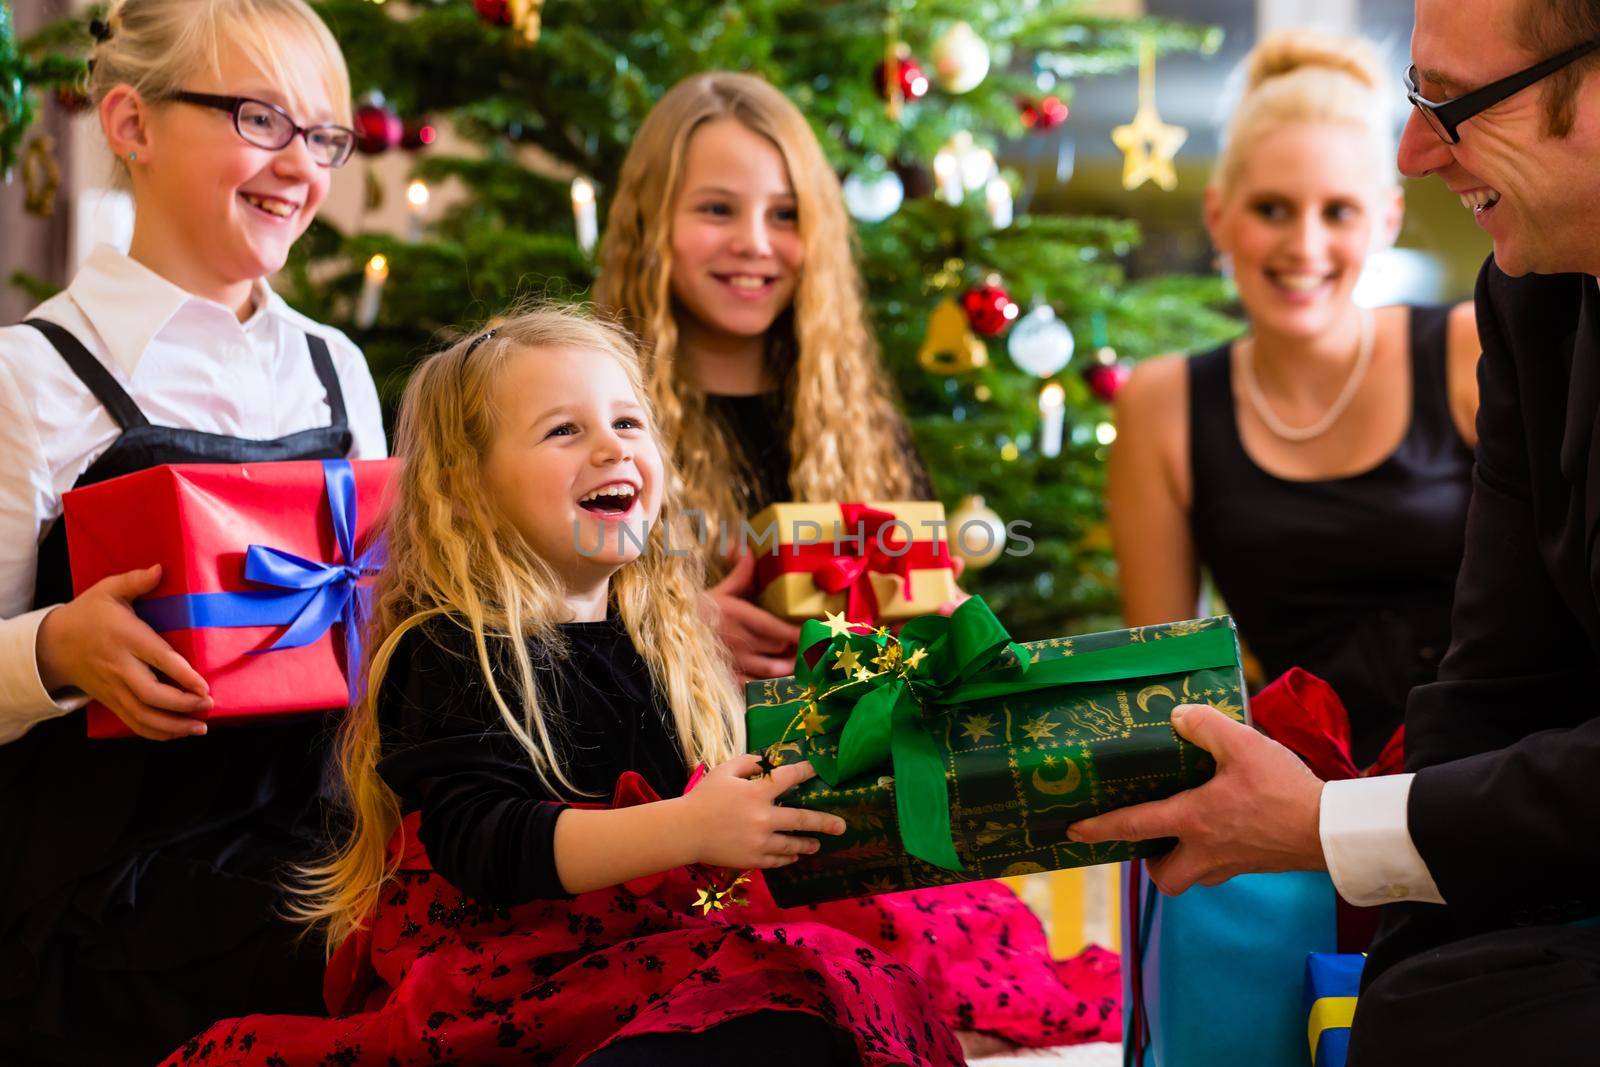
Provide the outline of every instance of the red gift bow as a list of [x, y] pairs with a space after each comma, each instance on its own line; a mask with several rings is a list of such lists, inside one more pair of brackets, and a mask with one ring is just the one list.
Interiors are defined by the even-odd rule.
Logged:
[[874, 572], [902, 578], [905, 596], [912, 598], [912, 571], [922, 569], [951, 568], [953, 564], [946, 540], [925, 542], [891, 539], [886, 532], [894, 529], [896, 515], [858, 503], [840, 503], [845, 535], [813, 544], [784, 544], [757, 559], [757, 578], [763, 587], [782, 573], [810, 573], [818, 588], [830, 594], [846, 591], [845, 617], [852, 622], [876, 624], [880, 608], [870, 576]]
[[[1350, 751], [1349, 713], [1331, 685], [1319, 677], [1296, 666], [1272, 682], [1251, 699], [1252, 721], [1268, 736], [1296, 753], [1318, 777], [1327, 782], [1403, 772], [1404, 725], [1398, 727], [1373, 764], [1364, 770], [1356, 767]], [[1340, 952], [1365, 952], [1374, 937], [1380, 915], [1378, 908], [1355, 908], [1336, 894], [1338, 945]]]
[[1374, 764], [1362, 771], [1354, 763], [1350, 748], [1349, 713], [1329, 682], [1295, 666], [1251, 697], [1251, 718], [1264, 734], [1293, 751], [1325, 782], [1369, 776], [1394, 774], [1403, 772], [1403, 724], [1390, 739]]

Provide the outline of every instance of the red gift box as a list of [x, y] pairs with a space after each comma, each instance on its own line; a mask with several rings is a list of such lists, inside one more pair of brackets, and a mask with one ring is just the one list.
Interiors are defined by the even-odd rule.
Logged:
[[[160, 585], [133, 606], [208, 683], [215, 706], [203, 717], [216, 723], [347, 707], [352, 696], [346, 668], [359, 638], [358, 609], [378, 562], [371, 535], [384, 519], [399, 461], [310, 461], [231, 465], [163, 465], [69, 492], [62, 498], [75, 595], [110, 575], [162, 564]], [[95, 702], [87, 708], [89, 737], [126, 737], [132, 734], [110, 710]]]

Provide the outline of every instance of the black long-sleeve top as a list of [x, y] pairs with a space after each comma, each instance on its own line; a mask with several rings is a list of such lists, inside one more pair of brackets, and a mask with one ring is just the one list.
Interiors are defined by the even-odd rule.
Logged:
[[[420, 811], [419, 837], [435, 869], [463, 892], [490, 905], [512, 906], [536, 899], [566, 898], [554, 861], [553, 840], [556, 821], [569, 800], [609, 801], [618, 776], [625, 770], [640, 772], [662, 798], [681, 795], [688, 773], [668, 709], [622, 623], [615, 618], [561, 626], [569, 651], [559, 659], [530, 642], [541, 706], [569, 780], [592, 797], [558, 796], [541, 783], [529, 756], [508, 729], [484, 682], [468, 628], [446, 618], [432, 619], [402, 636], [379, 694], [378, 707], [382, 746], [379, 774], [400, 798], [403, 812]], [[502, 698], [520, 715], [507, 643], [491, 639], [489, 648]]]
[[[745, 502], [749, 514], [753, 515], [773, 503], [798, 499], [789, 482], [791, 459], [788, 436], [792, 421], [786, 398], [781, 391], [745, 396], [707, 394], [707, 412], [722, 425], [733, 448], [738, 454], [734, 459], [735, 466], [745, 471], [750, 479]], [[894, 427], [884, 447], [896, 449], [903, 454], [910, 469], [912, 480], [908, 500], [934, 500], [933, 487], [925, 464], [902, 423]]]

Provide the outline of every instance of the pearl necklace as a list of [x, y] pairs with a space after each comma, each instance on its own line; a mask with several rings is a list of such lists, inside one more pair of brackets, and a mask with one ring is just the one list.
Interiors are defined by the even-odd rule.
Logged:
[[1365, 377], [1371, 363], [1375, 348], [1375, 332], [1371, 312], [1360, 310], [1360, 336], [1351, 374], [1339, 394], [1323, 415], [1311, 425], [1296, 427], [1285, 423], [1274, 413], [1254, 373], [1252, 365], [1253, 338], [1247, 338], [1240, 344], [1240, 365], [1245, 394], [1259, 419], [1275, 435], [1285, 440], [1298, 443], [1311, 440], [1327, 432], [1348, 409]]

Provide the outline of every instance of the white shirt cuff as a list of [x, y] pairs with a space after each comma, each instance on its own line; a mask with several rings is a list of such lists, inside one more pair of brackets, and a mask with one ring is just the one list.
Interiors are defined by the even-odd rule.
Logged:
[[87, 697], [75, 691], [66, 691], [58, 701], [46, 689], [40, 676], [37, 657], [37, 634], [43, 619], [55, 606], [51, 606], [8, 619], [0, 620], [0, 744], [8, 743], [22, 736], [38, 722], [68, 713], [87, 703]]
[[1322, 790], [1319, 833], [1330, 876], [1340, 896], [1355, 906], [1372, 906], [1404, 901], [1444, 904], [1443, 899], [1408, 831], [1407, 806], [1414, 773], [1327, 782]]

